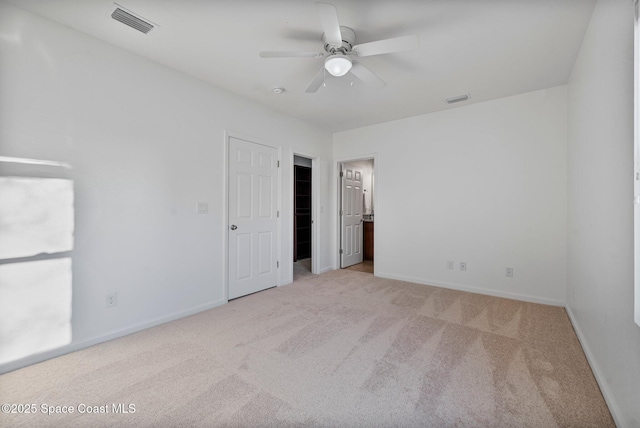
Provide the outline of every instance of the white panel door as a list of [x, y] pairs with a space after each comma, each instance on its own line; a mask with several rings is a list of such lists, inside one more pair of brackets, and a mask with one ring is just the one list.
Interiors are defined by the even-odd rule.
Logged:
[[362, 216], [363, 194], [363, 182], [362, 171], [350, 165], [342, 165], [341, 188], [342, 197], [341, 218], [341, 267], [344, 268], [359, 263], [363, 262], [363, 250], [362, 246], [363, 238]]
[[228, 189], [229, 229], [228, 262], [229, 282], [228, 286], [229, 300], [266, 289], [277, 285], [277, 167], [277, 149], [231, 137], [229, 141], [229, 180]]

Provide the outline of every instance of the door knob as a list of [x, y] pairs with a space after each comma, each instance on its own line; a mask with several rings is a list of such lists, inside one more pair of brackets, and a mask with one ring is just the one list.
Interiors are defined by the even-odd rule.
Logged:
[[237, 226], [235, 225], [231, 225], [230, 229], [232, 230], [236, 230], [237, 228]]

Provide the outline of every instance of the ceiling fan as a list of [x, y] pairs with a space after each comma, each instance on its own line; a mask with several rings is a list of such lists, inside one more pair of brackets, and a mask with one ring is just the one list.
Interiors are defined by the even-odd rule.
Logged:
[[337, 10], [333, 4], [319, 2], [315, 4], [320, 20], [323, 31], [324, 52], [292, 52], [264, 51], [259, 54], [261, 58], [288, 58], [297, 57], [320, 58], [324, 57], [324, 65], [318, 72], [308, 87], [305, 92], [310, 93], [316, 92], [325, 80], [325, 70], [332, 75], [338, 77], [346, 75], [349, 71], [364, 83], [376, 88], [384, 87], [386, 83], [359, 62], [355, 58], [406, 51], [417, 48], [419, 44], [418, 35], [413, 35], [387, 39], [355, 45], [356, 34], [351, 28], [340, 26], [338, 19]]

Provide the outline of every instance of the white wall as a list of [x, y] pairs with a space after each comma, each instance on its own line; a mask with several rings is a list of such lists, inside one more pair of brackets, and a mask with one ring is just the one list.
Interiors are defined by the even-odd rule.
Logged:
[[[75, 247], [73, 253], [73, 348], [159, 321], [224, 303], [225, 193], [225, 133], [229, 131], [281, 146], [281, 284], [292, 281], [291, 242], [291, 163], [294, 151], [318, 157], [321, 179], [326, 182], [332, 159], [331, 134], [230, 94], [175, 71], [2, 2], [0, 7], [0, 155], [68, 162], [73, 166], [70, 175], [75, 184]], [[333, 242], [322, 241], [319, 268], [329, 269], [333, 262]], [[332, 206], [334, 189], [321, 185], [321, 205]], [[322, 211], [319, 225], [333, 230], [332, 209]], [[105, 309], [105, 294], [118, 292], [118, 307]], [[196, 202], [209, 202], [209, 215], [196, 215]], [[323, 230], [318, 236], [331, 235]]]
[[[376, 274], [381, 276], [554, 304], [563, 304], [566, 290], [566, 148], [567, 131], [566, 86], [554, 88], [334, 134], [334, 153], [337, 159], [357, 158], [364, 153], [377, 153], [375, 222]], [[514, 268], [514, 278], [505, 278], [505, 267]], [[447, 270], [447, 260], [456, 261], [455, 270]], [[467, 272], [459, 271], [459, 262], [467, 262]]]
[[640, 427], [640, 328], [634, 323], [633, 206], [633, 10], [632, 1], [598, 1], [571, 77], [569, 87], [569, 211], [568, 310], [606, 398], [619, 426]]

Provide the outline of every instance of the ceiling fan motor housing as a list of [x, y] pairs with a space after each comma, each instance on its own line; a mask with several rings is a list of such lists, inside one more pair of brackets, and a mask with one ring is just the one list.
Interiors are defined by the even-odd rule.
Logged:
[[338, 47], [332, 46], [328, 43], [327, 43], [325, 34], [323, 34], [324, 49], [327, 53], [332, 54], [337, 52], [341, 52], [344, 54], [350, 53], [355, 43], [355, 33], [352, 29], [348, 27], [340, 26], [340, 31], [342, 39], [342, 46]]

